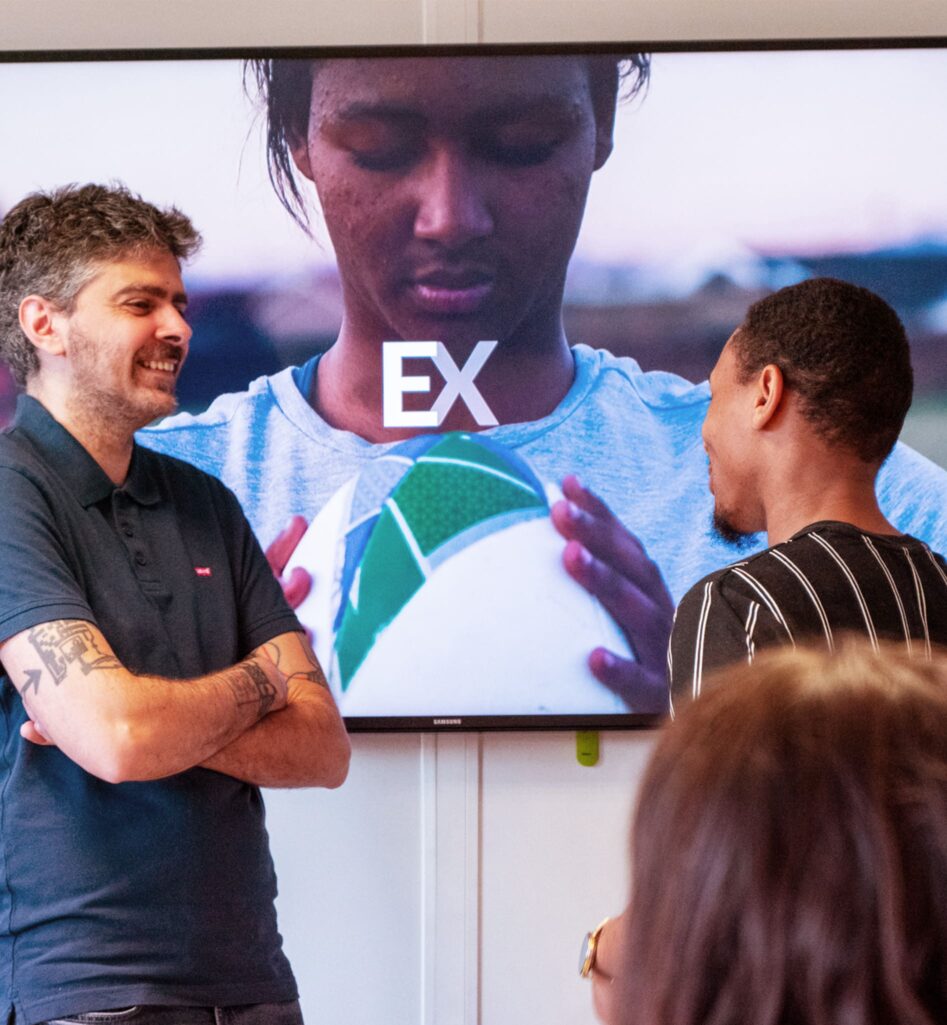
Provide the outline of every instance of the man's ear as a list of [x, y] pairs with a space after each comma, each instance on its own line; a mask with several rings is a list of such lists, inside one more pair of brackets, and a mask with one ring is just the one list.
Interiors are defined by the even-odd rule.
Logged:
[[593, 170], [599, 170], [605, 163], [612, 152], [613, 146], [614, 123], [616, 106], [616, 101], [613, 96], [610, 106], [610, 112], [596, 113], [596, 127], [595, 150]]
[[616, 68], [611, 76], [600, 80], [594, 76], [591, 85], [591, 95], [595, 124], [595, 146], [593, 170], [599, 170], [606, 162], [613, 149], [614, 127], [620, 81]]
[[759, 373], [757, 379], [757, 388], [754, 400], [752, 425], [754, 429], [759, 430], [767, 426], [781, 407], [784, 394], [784, 378], [782, 372], [778, 366], [768, 363]]
[[48, 299], [33, 293], [22, 300], [18, 311], [20, 327], [31, 343], [39, 350], [53, 356], [65, 355], [67, 333], [65, 328], [63, 311]]
[[296, 167], [302, 175], [311, 181], [314, 181], [309, 154], [308, 139], [305, 137], [293, 139], [289, 141], [289, 152]]

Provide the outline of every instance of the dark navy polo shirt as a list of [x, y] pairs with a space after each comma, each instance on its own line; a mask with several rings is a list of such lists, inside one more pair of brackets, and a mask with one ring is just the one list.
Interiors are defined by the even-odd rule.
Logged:
[[[0, 689], [0, 1003], [15, 1004], [17, 1020], [29, 1023], [90, 1010], [138, 1004], [221, 1005], [293, 1000], [297, 990], [277, 932], [274, 904], [276, 887], [259, 789], [201, 767], [156, 782], [108, 784], [88, 774], [55, 748], [32, 745], [18, 735], [26, 716], [19, 695], [3, 674]], [[46, 621], [71, 619], [95, 622], [129, 670], [178, 678], [191, 678], [231, 665], [269, 638], [299, 628], [233, 495], [218, 480], [181, 461], [136, 446], [126, 483], [117, 488], [80, 444], [33, 398], [21, 396], [13, 426], [0, 436], [0, 641]]]

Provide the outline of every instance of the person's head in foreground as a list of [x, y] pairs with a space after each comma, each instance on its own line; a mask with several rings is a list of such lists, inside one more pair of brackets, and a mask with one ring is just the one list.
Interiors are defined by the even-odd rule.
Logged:
[[161, 210], [121, 186], [89, 184], [33, 193], [14, 206], [0, 224], [0, 357], [8, 363], [19, 386], [42, 401], [62, 422], [84, 424], [91, 430], [100, 422], [116, 423], [127, 433], [175, 409], [174, 389], [191, 333], [183, 316], [186, 300], [179, 265], [199, 248], [200, 237], [189, 220], [177, 209]]
[[[822, 506], [837, 488], [841, 518], [848, 520], [848, 507], [873, 506], [874, 481], [879, 468], [897, 440], [912, 398], [913, 380], [908, 339], [896, 312], [881, 298], [865, 288], [831, 278], [815, 278], [782, 289], [753, 304], [725, 346], [710, 378], [712, 398], [703, 429], [715, 501], [714, 521], [719, 533], [731, 541], [767, 529], [772, 544], [780, 540], [780, 511], [788, 496], [811, 495]], [[877, 521], [863, 524], [868, 529], [885, 530], [878, 512]]]
[[726, 671], [724, 685], [710, 689], [662, 733], [641, 786], [632, 841], [632, 896], [626, 916], [624, 974], [616, 980], [616, 1022], [631, 1025], [929, 1025], [947, 1021], [947, 663], [914, 661], [900, 652], [850, 645], [834, 655], [802, 651], [770, 654], [750, 667]]

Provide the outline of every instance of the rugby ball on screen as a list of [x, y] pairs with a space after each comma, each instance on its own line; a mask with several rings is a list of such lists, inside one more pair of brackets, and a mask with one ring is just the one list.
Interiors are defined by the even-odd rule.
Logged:
[[629, 711], [623, 702], [594, 678], [585, 663], [591, 650], [600, 645], [631, 658], [625, 638], [601, 605], [569, 577], [562, 565], [563, 540], [550, 522], [550, 505], [560, 497], [557, 487], [542, 483], [522, 458], [492, 440], [459, 432], [417, 437], [395, 447], [371, 462], [332, 497], [308, 528], [287, 569], [302, 565], [313, 578], [312, 592], [296, 613], [313, 632], [315, 649], [343, 715], [377, 717], [606, 714]]

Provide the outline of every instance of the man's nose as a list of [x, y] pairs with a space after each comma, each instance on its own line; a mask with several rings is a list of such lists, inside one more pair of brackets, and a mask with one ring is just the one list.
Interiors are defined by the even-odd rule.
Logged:
[[189, 341], [192, 334], [192, 329], [181, 311], [173, 305], [169, 305], [163, 311], [158, 327], [158, 336], [165, 341], [185, 346]]
[[414, 230], [416, 237], [452, 246], [460, 245], [473, 239], [485, 237], [492, 233], [494, 224], [482, 183], [464, 155], [444, 148], [435, 150], [427, 163], [427, 173], [420, 178]]

